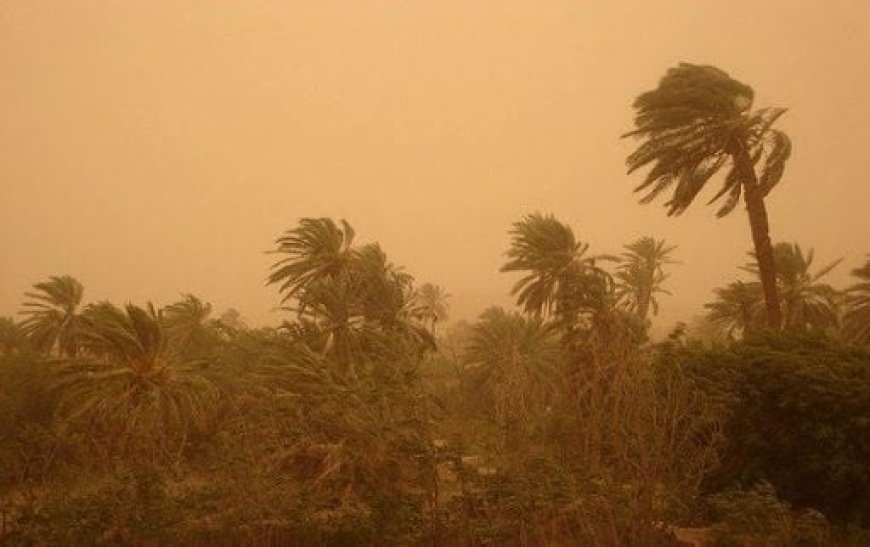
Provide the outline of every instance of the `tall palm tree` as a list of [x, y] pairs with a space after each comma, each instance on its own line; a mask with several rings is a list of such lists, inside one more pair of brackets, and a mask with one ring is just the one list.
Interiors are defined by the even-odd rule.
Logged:
[[846, 311], [844, 318], [844, 330], [849, 339], [859, 343], [870, 344], [870, 260], [862, 266], [851, 271], [853, 275], [859, 280], [847, 290]]
[[175, 457], [184, 448], [189, 431], [204, 424], [217, 402], [218, 392], [216, 387], [202, 375], [200, 364], [180, 361], [167, 342], [159, 313], [150, 304], [143, 308], [129, 303], [123, 310], [107, 302], [87, 306], [82, 315], [81, 343], [82, 349], [80, 357], [67, 360], [60, 373], [58, 388], [60, 395], [59, 412], [64, 424], [91, 432], [95, 444], [105, 442], [113, 446], [107, 450], [142, 450], [152, 452], [152, 458]]
[[645, 140], [627, 159], [629, 174], [645, 166], [652, 166], [646, 178], [635, 190], [647, 192], [640, 202], [648, 203], [673, 186], [671, 198], [665, 203], [669, 215], [678, 215], [688, 208], [713, 175], [726, 169], [723, 186], [709, 203], [726, 198], [717, 215], [724, 216], [736, 207], [742, 194], [747, 210], [766, 308], [767, 322], [771, 328], [779, 328], [782, 322], [768, 221], [764, 199], [781, 178], [791, 150], [789, 137], [771, 127], [786, 110], [781, 108], [768, 108], [752, 111], [753, 90], [716, 67], [683, 63], [667, 71], [656, 89], [642, 94], [634, 101], [636, 129], [624, 135]]
[[708, 320], [719, 329], [731, 337], [756, 329], [764, 324], [763, 295], [759, 282], [751, 282], [735, 281], [723, 288], [715, 288], [716, 299], [705, 305]]
[[625, 247], [616, 275], [618, 296], [628, 309], [636, 313], [641, 322], [646, 322], [650, 309], [655, 316], [660, 308], [655, 294], [672, 294], [661, 286], [668, 276], [664, 271], [664, 265], [676, 263], [669, 257], [677, 246], [666, 246], [664, 240], [657, 240], [651, 237], [642, 237]]
[[[841, 263], [842, 258], [834, 261], [815, 272], [810, 271], [814, 258], [813, 248], [805, 254], [797, 243], [778, 243], [773, 248], [778, 287], [783, 309], [783, 328], [794, 331], [823, 331], [837, 326], [837, 291], [829, 285], [820, 281]], [[759, 267], [757, 261], [747, 265], [744, 269], [752, 273], [758, 273]], [[749, 255], [755, 258], [754, 252]]]
[[33, 286], [35, 290], [26, 292], [25, 296], [30, 299], [23, 304], [25, 310], [21, 312], [26, 318], [21, 325], [22, 330], [34, 346], [41, 351], [58, 355], [75, 356], [77, 349], [76, 339], [79, 325], [78, 309], [82, 301], [84, 290], [82, 284], [72, 276], [51, 276], [48, 281], [38, 283]]

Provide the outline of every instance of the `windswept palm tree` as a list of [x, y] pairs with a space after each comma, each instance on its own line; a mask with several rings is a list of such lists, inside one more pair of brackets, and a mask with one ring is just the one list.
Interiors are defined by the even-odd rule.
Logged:
[[354, 257], [352, 245], [355, 233], [352, 227], [342, 219], [340, 227], [330, 218], [302, 218], [298, 227], [288, 231], [276, 240], [277, 247], [273, 252], [287, 256], [273, 265], [266, 284], [280, 284], [279, 290], [283, 296], [282, 302], [286, 302], [295, 296], [311, 282], [328, 277], [332, 278], [345, 274]]
[[716, 67], [683, 63], [668, 71], [655, 89], [642, 94], [634, 101], [636, 130], [625, 134], [645, 140], [627, 159], [629, 173], [647, 166], [652, 166], [645, 179], [635, 190], [647, 192], [640, 202], [648, 203], [667, 190], [674, 188], [666, 205], [669, 215], [677, 215], [686, 210], [715, 174], [724, 170], [723, 186], [709, 202], [726, 199], [716, 215], [724, 216], [736, 208], [742, 194], [747, 210], [755, 252], [759, 262], [759, 276], [764, 297], [768, 326], [778, 329], [782, 323], [768, 219], [764, 199], [781, 179], [791, 148], [790, 140], [784, 133], [771, 127], [786, 110], [781, 108], [767, 108], [751, 111], [754, 94], [752, 88], [732, 78]]
[[571, 228], [555, 219], [552, 215], [545, 216], [535, 212], [515, 223], [510, 233], [512, 237], [511, 246], [507, 253], [509, 261], [501, 268], [501, 272], [521, 272], [525, 274], [513, 287], [512, 294], [517, 296], [517, 304], [527, 312], [536, 315], [563, 314], [569, 305], [565, 298], [569, 293], [574, 297], [569, 300], [575, 301], [584, 285], [581, 281], [587, 275], [595, 275], [603, 272], [595, 264], [596, 257], [585, 256], [590, 246], [576, 240]]
[[645, 323], [650, 311], [655, 316], [660, 308], [655, 294], [672, 294], [661, 286], [668, 276], [664, 271], [664, 265], [676, 263], [669, 257], [677, 246], [667, 246], [663, 240], [657, 240], [651, 237], [643, 237], [626, 246], [616, 273], [617, 291], [620, 301], [631, 311], [637, 314], [638, 318]]
[[607, 255], [587, 256], [588, 245], [576, 241], [572, 229], [551, 217], [535, 213], [514, 224], [511, 246], [507, 254], [510, 260], [500, 271], [519, 271], [525, 274], [515, 285], [513, 291], [525, 312], [538, 317], [550, 317], [550, 326], [561, 332], [563, 344], [571, 356], [574, 366], [587, 371], [615, 365], [620, 360], [615, 356], [631, 350], [643, 341], [642, 325], [637, 325], [637, 319], [617, 307], [617, 293], [613, 277], [595, 263], [602, 261], [613, 261], [617, 259]]
[[41, 351], [57, 355], [74, 356], [77, 351], [77, 338], [79, 327], [78, 309], [81, 304], [84, 290], [82, 284], [71, 276], [51, 276], [48, 281], [35, 284], [33, 291], [26, 292], [25, 296], [30, 299], [23, 304], [25, 309], [21, 313], [27, 318], [20, 324], [23, 331], [35, 348]]
[[81, 355], [66, 362], [60, 372], [58, 412], [67, 426], [81, 429], [90, 434], [91, 440], [108, 454], [118, 450], [125, 452], [132, 450], [150, 452], [151, 459], [176, 458], [184, 448], [189, 431], [204, 424], [217, 402], [218, 389], [201, 374], [201, 365], [180, 361], [167, 342], [159, 314], [151, 304], [143, 308], [130, 304], [123, 309], [106, 302], [88, 306], [82, 314]]
[[181, 300], [163, 308], [161, 315], [167, 339], [179, 350], [189, 356], [202, 355], [213, 348], [218, 338], [217, 324], [211, 317], [212, 305], [191, 294], [185, 294]]
[[843, 319], [845, 332], [848, 338], [858, 343], [870, 344], [870, 260], [862, 266], [852, 271], [852, 275], [859, 280], [847, 290], [846, 311]]
[[[815, 272], [810, 271], [814, 258], [814, 252], [812, 248], [805, 254], [797, 243], [777, 243], [773, 250], [779, 292], [783, 309], [783, 328], [794, 331], [821, 331], [836, 327], [838, 323], [837, 304], [838, 292], [831, 286], [820, 281], [842, 262], [842, 259], [835, 260]], [[758, 262], [747, 265], [744, 269], [752, 273], [758, 273]], [[755, 254], [749, 253], [754, 258]]]
[[732, 337], [760, 328], [764, 323], [763, 295], [759, 282], [751, 282], [735, 281], [723, 288], [715, 289], [716, 299], [704, 306], [707, 310], [707, 319], [721, 331]]
[[[340, 229], [331, 219], [302, 219], [298, 228], [289, 231], [279, 239], [275, 252], [288, 255], [273, 266], [268, 283], [279, 283], [285, 310], [296, 313], [298, 322], [311, 322], [304, 331], [310, 333], [312, 325], [327, 338], [322, 350], [323, 354], [332, 357], [346, 373], [354, 377], [357, 364], [381, 353], [390, 338], [411, 344], [418, 352], [434, 348], [434, 340], [413, 312], [413, 278], [390, 262], [379, 245], [375, 243], [356, 248], [352, 246], [354, 231], [344, 220]], [[288, 328], [287, 332], [292, 334], [300, 329]]]

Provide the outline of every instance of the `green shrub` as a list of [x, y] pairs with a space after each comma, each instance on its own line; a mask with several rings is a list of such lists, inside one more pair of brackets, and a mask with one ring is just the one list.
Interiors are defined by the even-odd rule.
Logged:
[[706, 491], [718, 491], [736, 484], [749, 485], [768, 480], [783, 498], [794, 506], [820, 509], [836, 520], [847, 521], [855, 519], [870, 521], [870, 423], [870, 351], [821, 337], [767, 334], [750, 338], [727, 347], [720, 346], [708, 349], [697, 346], [669, 343], [660, 358], [681, 360], [701, 388], [712, 396], [723, 409], [726, 417], [722, 464], [706, 481]]

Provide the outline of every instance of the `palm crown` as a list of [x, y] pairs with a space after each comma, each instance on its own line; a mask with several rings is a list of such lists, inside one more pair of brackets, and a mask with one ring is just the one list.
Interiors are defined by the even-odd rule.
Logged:
[[559, 303], [568, 292], [577, 293], [577, 278], [598, 270], [595, 265], [595, 257], [586, 257], [589, 245], [576, 240], [573, 231], [550, 215], [546, 216], [534, 212], [515, 224], [510, 233], [512, 237], [511, 246], [507, 253], [509, 261], [501, 268], [502, 272], [522, 272], [526, 274], [514, 285], [512, 293], [517, 296], [517, 303], [529, 313], [538, 314], [564, 311], [559, 309]]
[[76, 354], [76, 338], [79, 327], [78, 309], [82, 301], [84, 290], [83, 285], [72, 276], [53, 276], [47, 281], [34, 284], [34, 290], [24, 293], [30, 299], [23, 304], [25, 310], [21, 313], [27, 317], [21, 324], [22, 330], [36, 348], [42, 351], [71, 356]]
[[677, 246], [667, 246], [663, 240], [659, 240], [649, 237], [643, 237], [626, 246], [616, 276], [619, 297], [628, 309], [635, 312], [642, 321], [646, 320], [650, 309], [654, 315], [658, 313], [659, 304], [654, 295], [658, 294], [671, 294], [662, 286], [668, 276], [664, 271], [664, 265], [676, 263], [669, 256]]

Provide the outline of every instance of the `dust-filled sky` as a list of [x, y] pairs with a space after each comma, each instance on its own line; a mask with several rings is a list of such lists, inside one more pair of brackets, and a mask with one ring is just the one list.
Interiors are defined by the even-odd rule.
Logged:
[[780, 126], [791, 135], [795, 147], [784, 178], [768, 201], [773, 238], [815, 247], [819, 266], [836, 257], [847, 257], [831, 281], [842, 286], [870, 248], [870, 1], [866, 0], [667, 0], [489, 0], [75, 1], [0, 0], [0, 316], [16, 312], [28, 287], [52, 274], [71, 274], [84, 283], [86, 300], [170, 302], [192, 291], [220, 309], [235, 307], [254, 324], [278, 322], [276, 288], [264, 286], [273, 239], [306, 215], [345, 218], [356, 228], [360, 242], [379, 240], [391, 258], [421, 280], [443, 285], [452, 295], [454, 318], [472, 318], [489, 303], [510, 303], [511, 276], [499, 273], [511, 223], [534, 210], [557, 215], [597, 252], [614, 252], [635, 237], [650, 234], [680, 245], [670, 284], [674, 296], [662, 299], [661, 325], [699, 313], [715, 287], [734, 279], [751, 243], [743, 208], [720, 221], [702, 198], [682, 217], [667, 218], [660, 202], [642, 207], [631, 191], [639, 176], [625, 176], [624, 159], [634, 146], [618, 136], [631, 128], [633, 97], [655, 85], [666, 69], [681, 61], [717, 65], [756, 89], [756, 106], [789, 106]]

